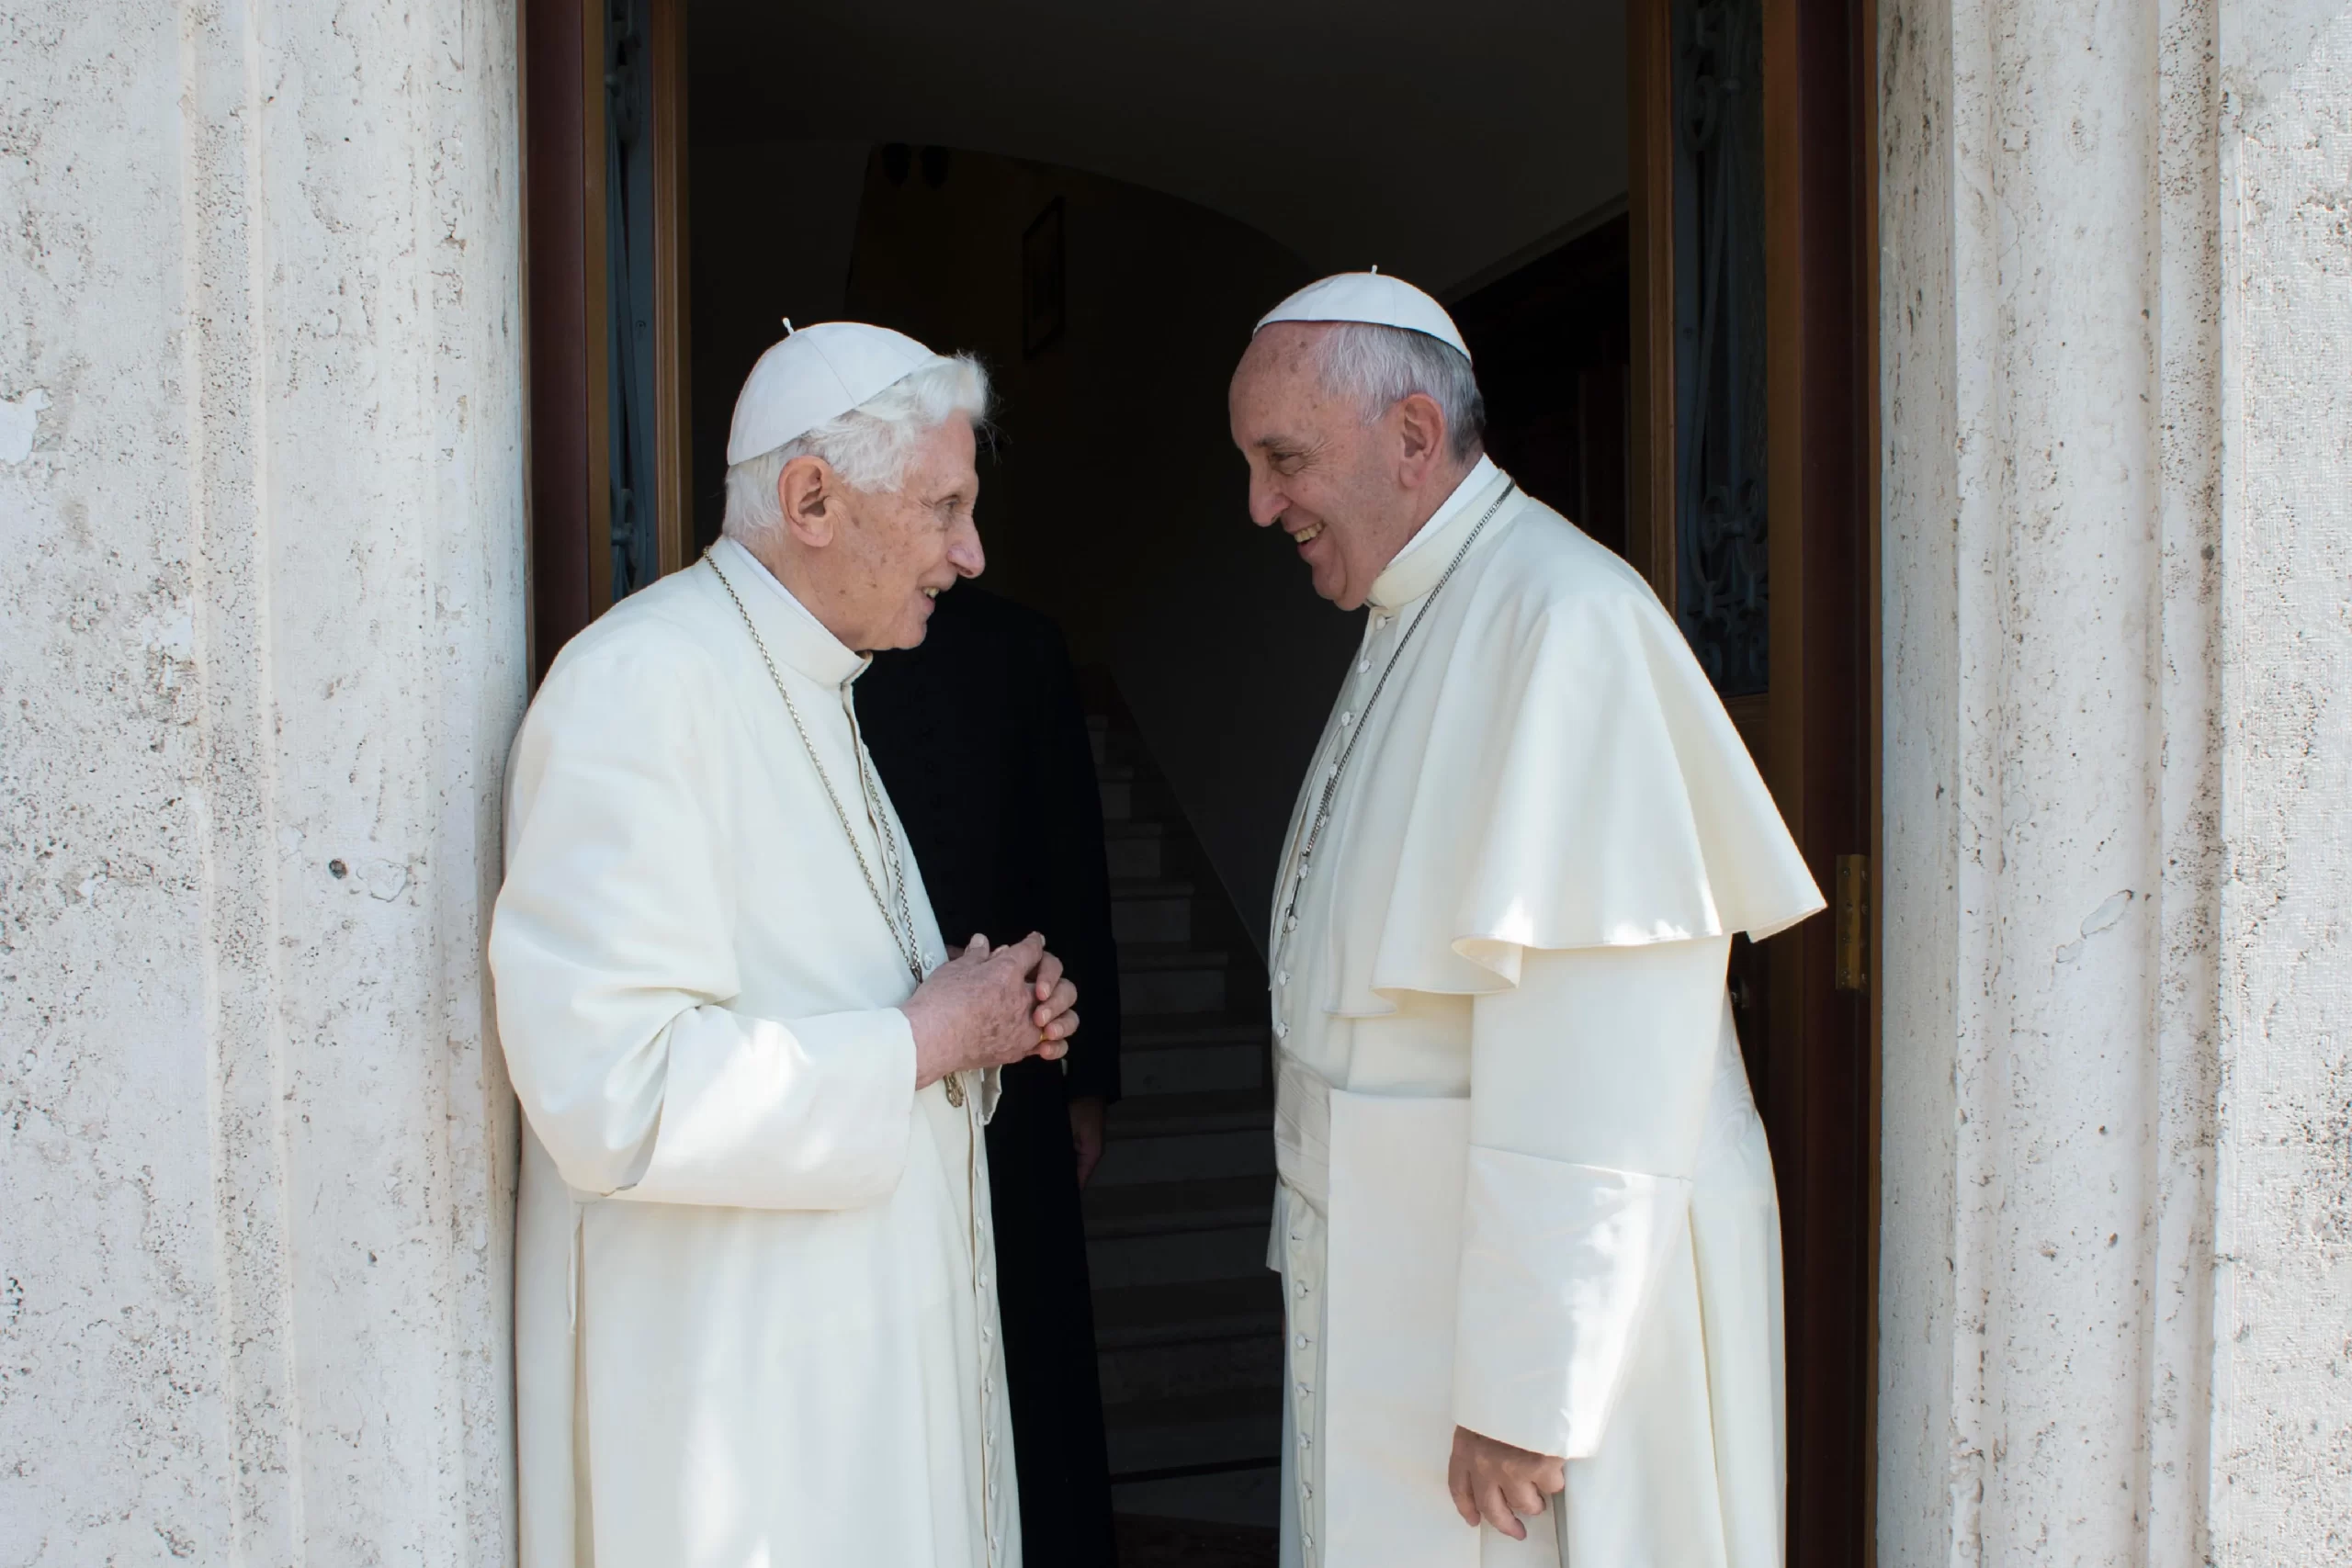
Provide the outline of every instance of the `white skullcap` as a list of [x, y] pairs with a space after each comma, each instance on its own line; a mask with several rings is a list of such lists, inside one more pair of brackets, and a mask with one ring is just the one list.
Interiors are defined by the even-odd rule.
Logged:
[[1405, 281], [1374, 271], [1333, 275], [1297, 291], [1267, 313], [1257, 324], [1257, 331], [1276, 321], [1349, 322], [1381, 325], [1418, 332], [1434, 338], [1470, 358], [1470, 352], [1452, 317], [1433, 298]]
[[786, 321], [786, 336], [765, 351], [750, 372], [735, 403], [726, 456], [729, 467], [773, 450], [858, 407], [899, 380], [940, 357], [920, 342], [892, 330], [857, 322], [826, 321], [795, 331]]

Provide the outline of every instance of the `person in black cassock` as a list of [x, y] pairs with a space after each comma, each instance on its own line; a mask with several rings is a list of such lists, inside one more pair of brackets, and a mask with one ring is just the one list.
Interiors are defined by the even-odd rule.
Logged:
[[1120, 1008], [1097, 775], [1069, 658], [1060, 630], [1046, 616], [966, 582], [939, 596], [922, 645], [879, 655], [854, 689], [864, 738], [907, 832], [943, 934], [953, 944], [982, 932], [995, 944], [1043, 931], [1078, 987], [1080, 1026], [1063, 1062], [1029, 1059], [1003, 1071], [1001, 1101], [986, 1132], [1024, 1560], [1029, 1568], [1107, 1568], [1115, 1561], [1107, 1464], [1080, 1193], [1102, 1152], [1104, 1109], [1118, 1097]]

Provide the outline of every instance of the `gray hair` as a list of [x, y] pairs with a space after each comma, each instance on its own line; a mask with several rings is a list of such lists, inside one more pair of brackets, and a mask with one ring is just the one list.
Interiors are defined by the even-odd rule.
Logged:
[[739, 540], [764, 534], [783, 523], [777, 485], [784, 468], [798, 457], [823, 458], [846, 482], [862, 490], [894, 490], [902, 483], [916, 444], [925, 435], [959, 413], [980, 424], [986, 418], [991, 395], [987, 372], [973, 356], [961, 355], [935, 357], [857, 407], [770, 451], [732, 465], [726, 471], [722, 534]]
[[1313, 350], [1320, 380], [1329, 390], [1357, 401], [1366, 424], [1374, 422], [1402, 400], [1417, 392], [1431, 397], [1443, 415], [1453, 458], [1464, 461], [1478, 450], [1486, 423], [1485, 403], [1469, 358], [1440, 339], [1418, 331], [1372, 323], [1341, 322], [1321, 334]]

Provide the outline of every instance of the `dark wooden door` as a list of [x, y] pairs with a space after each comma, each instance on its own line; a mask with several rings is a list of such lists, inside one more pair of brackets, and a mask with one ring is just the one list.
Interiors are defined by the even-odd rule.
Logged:
[[1875, 818], [1875, 322], [1871, 8], [1868, 0], [1629, 0], [1632, 457], [1626, 554], [1650, 577], [1717, 682], [1832, 908], [1829, 915], [1734, 956], [1734, 994], [1751, 1077], [1770, 1135], [1781, 1193], [1787, 1286], [1791, 1563], [1840, 1568], [1870, 1560], [1875, 1257], [1875, 1034], [1867, 950]]
[[664, 573], [691, 561], [684, 441], [689, 414], [686, 401], [684, 0], [526, 0], [521, 18], [524, 108], [528, 503], [531, 544], [530, 642], [534, 682], [567, 640], [609, 606], [629, 574], [616, 572], [613, 470], [614, 330], [609, 209], [618, 149], [606, 116], [618, 98], [644, 188], [623, 198], [649, 209], [639, 225], [650, 232], [650, 275], [634, 292], [640, 312], [650, 311], [648, 425], [654, 474], [635, 479], [628, 511], [641, 513], [649, 536], [640, 554]]

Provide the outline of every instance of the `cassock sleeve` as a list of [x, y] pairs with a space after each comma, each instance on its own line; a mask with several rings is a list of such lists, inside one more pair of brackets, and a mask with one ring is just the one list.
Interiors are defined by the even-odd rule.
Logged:
[[1455, 1416], [1461, 1427], [1536, 1452], [1577, 1459], [1596, 1451], [1621, 1384], [1645, 1299], [1684, 1224], [1720, 1043], [1728, 937], [1641, 945], [1524, 953], [1518, 985], [1473, 1001], [1471, 1120], [1455, 1359]]
[[857, 1207], [887, 1197], [899, 1180], [912, 1124], [916, 1066], [910, 1024], [895, 1007], [778, 1021], [734, 1010], [736, 892], [729, 846], [730, 735], [713, 709], [718, 679], [694, 650], [607, 644], [553, 671], [526, 720], [511, 762], [508, 862], [488, 944], [500, 1034], [521, 1108], [566, 1182], [581, 1191], [640, 1201], [797, 1210]]

